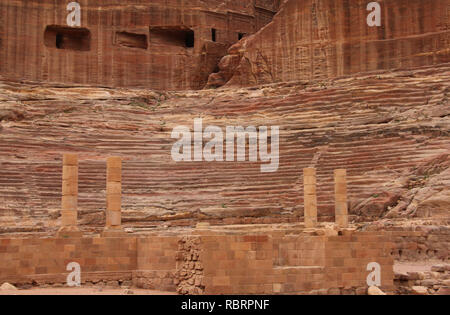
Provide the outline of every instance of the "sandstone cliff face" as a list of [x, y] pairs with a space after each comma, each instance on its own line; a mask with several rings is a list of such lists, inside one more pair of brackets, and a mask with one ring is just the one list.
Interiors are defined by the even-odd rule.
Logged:
[[107, 86], [145, 87], [155, 89], [199, 89], [204, 87], [208, 77], [215, 69], [221, 57], [225, 55], [228, 47], [244, 35], [252, 34], [270, 21], [278, 8], [278, 0], [258, 0], [246, 1], [224, 0], [134, 0], [119, 1], [109, 0], [79, 0], [79, 24], [68, 26], [68, 16], [75, 11], [66, 9], [70, 1], [36, 0], [24, 0], [20, 1], [4, 0], [0, 2], [0, 74], [7, 78], [71, 84], [85, 84]]
[[[380, 219], [429, 218], [449, 219], [449, 147], [450, 31], [449, 0], [418, 1], [394, 0], [377, 1], [382, 5], [382, 27], [367, 27], [367, 0], [264, 0], [242, 1], [233, 0], [159, 1], [130, 0], [126, 2], [81, 0], [81, 26], [66, 27], [66, 3], [46, 0], [0, 2], [0, 232], [53, 232], [59, 225], [61, 178], [61, 153], [71, 152], [80, 154], [80, 223], [88, 230], [96, 231], [104, 227], [105, 193], [105, 157], [115, 155], [124, 157], [123, 224], [136, 230], [158, 226], [192, 226], [201, 219], [216, 224], [298, 222], [303, 214], [302, 168], [317, 167], [319, 214], [322, 220], [331, 220], [334, 214], [332, 173], [335, 168], [347, 168], [350, 190], [349, 207], [354, 220], [363, 221]], [[261, 173], [259, 162], [174, 162], [171, 156], [173, 129], [181, 125], [192, 127], [195, 118], [203, 118], [203, 126], [280, 126], [280, 165], [275, 173]], [[216, 90], [173, 92], [167, 90], [202, 89], [209, 76], [208, 87], [227, 87]], [[95, 88], [90, 85], [152, 88], [152, 90], [134, 89]]]
[[[82, 87], [66, 87], [41, 84], [37, 85], [2, 81], [0, 87], [0, 231], [4, 233], [22, 231], [51, 232], [57, 229], [60, 206], [61, 176], [61, 152], [72, 152], [80, 154], [79, 203], [80, 224], [87, 230], [98, 230], [104, 227], [106, 172], [105, 157], [115, 155], [123, 156], [123, 224], [136, 230], [158, 226], [193, 225], [201, 219], [216, 224], [286, 222], [299, 222], [303, 214], [302, 167], [316, 167], [318, 176], [318, 206], [321, 219], [333, 220], [334, 206], [333, 169], [348, 168], [350, 212], [365, 221], [383, 217], [440, 216], [448, 218], [448, 155], [450, 146], [449, 119], [450, 63], [435, 66], [417, 68], [406, 71], [382, 72], [310, 83], [289, 83], [265, 85], [258, 88], [156, 93], [148, 90], [134, 90]], [[194, 118], [203, 117], [203, 126], [280, 126], [280, 166], [276, 173], [260, 173], [260, 162], [173, 162], [170, 149], [176, 140], [171, 138], [172, 129], [183, 124], [192, 130]]]
[[450, 61], [450, 0], [423, 1], [393, 0], [377, 1], [381, 6], [381, 27], [369, 27], [367, 23], [367, 1], [363, 0], [287, 0], [272, 22], [253, 36], [241, 41], [229, 50], [229, 54], [220, 63], [220, 72], [211, 74], [208, 86], [215, 87], [227, 84], [236, 86], [316, 79], [320, 80], [362, 72], [385, 69], [404, 68], [442, 63]]

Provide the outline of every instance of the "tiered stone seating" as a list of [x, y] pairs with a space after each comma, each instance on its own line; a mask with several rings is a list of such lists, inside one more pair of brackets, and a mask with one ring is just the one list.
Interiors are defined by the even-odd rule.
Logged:
[[[395, 181], [418, 165], [448, 152], [450, 141], [448, 134], [448, 103], [450, 63], [405, 71], [379, 72], [318, 82], [295, 82], [245, 89], [155, 93], [147, 90], [115, 90], [103, 88], [69, 87], [62, 90], [58, 86], [25, 84], [3, 81], [0, 86], [0, 232], [51, 232], [57, 229], [61, 195], [61, 161], [63, 152], [79, 153], [79, 219], [84, 230], [99, 231], [104, 227], [106, 176], [105, 157], [114, 155], [123, 157], [123, 222], [125, 228], [133, 227], [136, 231], [160, 226], [192, 226], [199, 220], [206, 220], [214, 224], [298, 222], [303, 213], [302, 168], [315, 166], [317, 173], [319, 218], [329, 220], [334, 214], [333, 169], [347, 168], [350, 212], [362, 201], [381, 192], [406, 188]], [[176, 140], [170, 137], [173, 127], [184, 125], [193, 128], [194, 118], [203, 117], [203, 126], [280, 126], [280, 166], [276, 173], [260, 173], [260, 162], [173, 162], [170, 149]]]

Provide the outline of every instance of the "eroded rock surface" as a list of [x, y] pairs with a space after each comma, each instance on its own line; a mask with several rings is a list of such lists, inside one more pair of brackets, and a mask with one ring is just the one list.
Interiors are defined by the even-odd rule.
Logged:
[[289, 0], [284, 2], [274, 20], [254, 35], [244, 39], [230, 48], [228, 54], [219, 64], [221, 72], [211, 74], [208, 86], [214, 87], [226, 84], [230, 86], [247, 86], [277, 82], [283, 82], [314, 79], [319, 80], [362, 72], [437, 64], [450, 61], [450, 20], [447, 0], [424, 1], [390, 0], [379, 2], [381, 6], [381, 27], [370, 27], [367, 23], [367, 1], [357, 0], [342, 1], [326, 0]]
[[272, 20], [279, 7], [279, 0], [253, 0], [249, 1], [225, 0], [100, 0], [78, 1], [79, 24], [69, 25], [70, 15], [74, 13], [73, 8], [68, 10], [69, 1], [37, 0], [26, 0], [20, 1], [2, 0], [0, 7], [0, 74], [7, 78], [33, 80], [41, 82], [54, 82], [77, 85], [82, 84], [119, 87], [142, 87], [164, 90], [200, 89], [204, 87], [210, 74], [214, 72], [220, 59], [226, 54], [228, 48], [243, 36], [253, 34]]
[[[376, 220], [387, 215], [395, 218], [448, 216], [448, 154], [450, 145], [448, 111], [450, 63], [436, 66], [353, 76], [319, 82], [303, 82], [264, 85], [257, 88], [208, 90], [196, 92], [156, 92], [140, 89], [132, 90], [85, 87], [69, 87], [2, 81], [0, 85], [0, 109], [2, 113], [0, 127], [0, 222], [2, 233], [34, 232], [53, 233], [59, 226], [61, 187], [61, 152], [74, 152], [80, 155], [79, 178], [79, 221], [84, 229], [98, 231], [104, 227], [106, 176], [105, 157], [114, 155], [123, 156], [123, 225], [136, 231], [159, 226], [194, 226], [199, 220], [217, 224], [299, 222], [303, 214], [302, 168], [317, 167], [319, 217], [323, 220], [332, 220], [334, 213], [333, 169], [340, 168], [348, 169], [349, 205], [353, 220]], [[226, 126], [280, 126], [280, 163], [277, 173], [260, 173], [261, 162], [173, 162], [170, 149], [177, 139], [171, 139], [171, 131], [178, 126], [188, 126], [192, 131], [194, 118], [203, 117], [203, 126], [216, 125], [224, 130]]]

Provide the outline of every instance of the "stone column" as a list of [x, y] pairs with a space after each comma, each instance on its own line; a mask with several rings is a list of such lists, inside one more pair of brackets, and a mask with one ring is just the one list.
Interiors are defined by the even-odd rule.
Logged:
[[347, 196], [346, 169], [338, 169], [334, 171], [335, 191], [335, 221], [338, 226], [344, 228], [348, 228], [348, 213]]
[[316, 184], [316, 169], [312, 168], [305, 168], [303, 171], [304, 193], [304, 212], [305, 228], [311, 228], [316, 227], [317, 223], [317, 207]]
[[62, 186], [62, 194], [61, 227], [58, 233], [58, 237], [77, 237], [82, 235], [78, 228], [77, 223], [77, 214], [78, 192], [78, 155], [74, 154], [64, 154], [63, 159]]
[[106, 226], [104, 231], [102, 235], [107, 237], [110, 236], [117, 236], [124, 233], [123, 229], [121, 225], [121, 216], [122, 180], [122, 159], [119, 157], [109, 157], [107, 160], [107, 180], [106, 187], [107, 193], [106, 216]]

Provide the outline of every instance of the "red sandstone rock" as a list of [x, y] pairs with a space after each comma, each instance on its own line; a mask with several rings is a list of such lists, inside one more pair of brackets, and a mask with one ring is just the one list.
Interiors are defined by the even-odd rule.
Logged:
[[220, 82], [219, 77], [230, 86], [254, 85], [275, 82], [282, 82], [314, 79], [319, 80], [361, 72], [436, 64], [450, 61], [450, 18], [448, 14], [448, 0], [421, 1], [397, 0], [386, 0], [381, 2], [381, 27], [369, 27], [367, 23], [367, 1], [357, 0], [338, 2], [331, 0], [287, 0], [282, 6], [272, 22], [262, 29], [258, 33], [243, 40], [231, 50], [226, 58], [240, 58], [240, 63], [222, 63], [221, 71], [211, 76], [209, 86], [213, 86]]
[[[303, 214], [303, 197], [300, 169], [316, 166], [318, 173], [318, 211], [321, 220], [332, 220], [334, 215], [332, 173], [335, 168], [347, 168], [349, 176], [349, 211], [357, 221], [409, 217], [448, 218], [448, 138], [449, 38], [448, 0], [424, 1], [383, 1], [382, 28], [367, 28], [365, 1], [350, 0], [344, 3], [328, 0], [286, 0], [271, 23], [272, 15], [279, 10], [280, 1], [188, 1], [181, 7], [175, 1], [127, 1], [119, 6], [110, 1], [82, 3], [81, 28], [89, 28], [90, 34], [64, 26], [67, 9], [53, 1], [3, 1], [0, 5], [0, 76], [0, 224], [3, 232], [41, 232], [57, 230], [60, 211], [60, 153], [65, 152], [79, 153], [81, 159], [79, 215], [81, 225], [96, 230], [104, 226], [105, 158], [114, 154], [124, 157], [124, 226], [144, 229], [160, 226], [193, 226], [200, 220], [214, 224], [299, 222]], [[203, 117], [205, 125], [281, 126], [280, 169], [271, 175], [259, 173], [259, 163], [175, 163], [170, 156], [172, 129], [180, 125], [191, 126], [196, 117]], [[158, 92], [146, 90], [125, 90], [10, 81], [14, 79], [117, 86], [142, 86], [158, 89], [191, 89], [203, 87], [211, 71], [209, 86], [269, 84], [241, 90], [222, 89], [198, 92]], [[189, 38], [191, 28], [196, 34], [194, 47], [180, 47], [180, 33]], [[70, 41], [74, 32], [82, 38], [79, 42]], [[237, 42], [238, 35], [256, 33]], [[229, 55], [218, 61], [228, 47]], [[404, 70], [381, 70], [408, 67]], [[90, 36], [90, 47], [85, 41]]]
[[[151, 91], [96, 88], [57, 87], [50, 85], [21, 84], [5, 81], [0, 82], [0, 107], [8, 112], [17, 111], [26, 113], [22, 119], [6, 119], [1, 122], [0, 143], [0, 220], [2, 233], [35, 232], [52, 232], [59, 228], [61, 181], [61, 152], [71, 152], [80, 154], [79, 195], [79, 221], [83, 229], [98, 231], [104, 228], [106, 177], [106, 156], [123, 156], [123, 225], [138, 231], [154, 227], [194, 226], [199, 220], [213, 224], [238, 224], [292, 222], [302, 221], [303, 209], [302, 168], [314, 166], [318, 172], [318, 210], [320, 220], [333, 221], [334, 211], [333, 169], [345, 167], [348, 172], [349, 210], [352, 216], [361, 215], [361, 221], [378, 219], [389, 212], [388, 206], [397, 207], [394, 203], [380, 203], [373, 214], [357, 206], [369, 199], [377, 200], [386, 193], [392, 195], [397, 192], [404, 206], [396, 216], [408, 217], [408, 209], [420, 189], [431, 189], [434, 193], [419, 202], [441, 196], [448, 180], [448, 156], [443, 156], [449, 145], [447, 116], [423, 116], [423, 112], [448, 104], [450, 64], [335, 79], [322, 84], [291, 83], [262, 86], [257, 89], [221, 90], [179, 93], [156, 93]], [[260, 163], [237, 163], [173, 162], [170, 153], [174, 140], [169, 137], [174, 127], [182, 125], [192, 128], [193, 119], [203, 116], [204, 125], [280, 126], [280, 166], [277, 172], [265, 175], [260, 172]], [[447, 217], [444, 199], [439, 211], [438, 216]]]
[[279, 6], [279, 0], [254, 0], [248, 1], [226, 0], [151, 0], [127, 0], [123, 1], [103, 0], [80, 1], [80, 24], [68, 27], [67, 18], [71, 11], [67, 10], [68, 1], [32, 0], [13, 1], [5, 0], [0, 2], [0, 74], [8, 78], [72, 84], [86, 84], [104, 86], [137, 86], [162, 90], [171, 89], [202, 89], [209, 75], [214, 71], [221, 57], [225, 55], [228, 47], [245, 34], [252, 34], [271, 21]]

